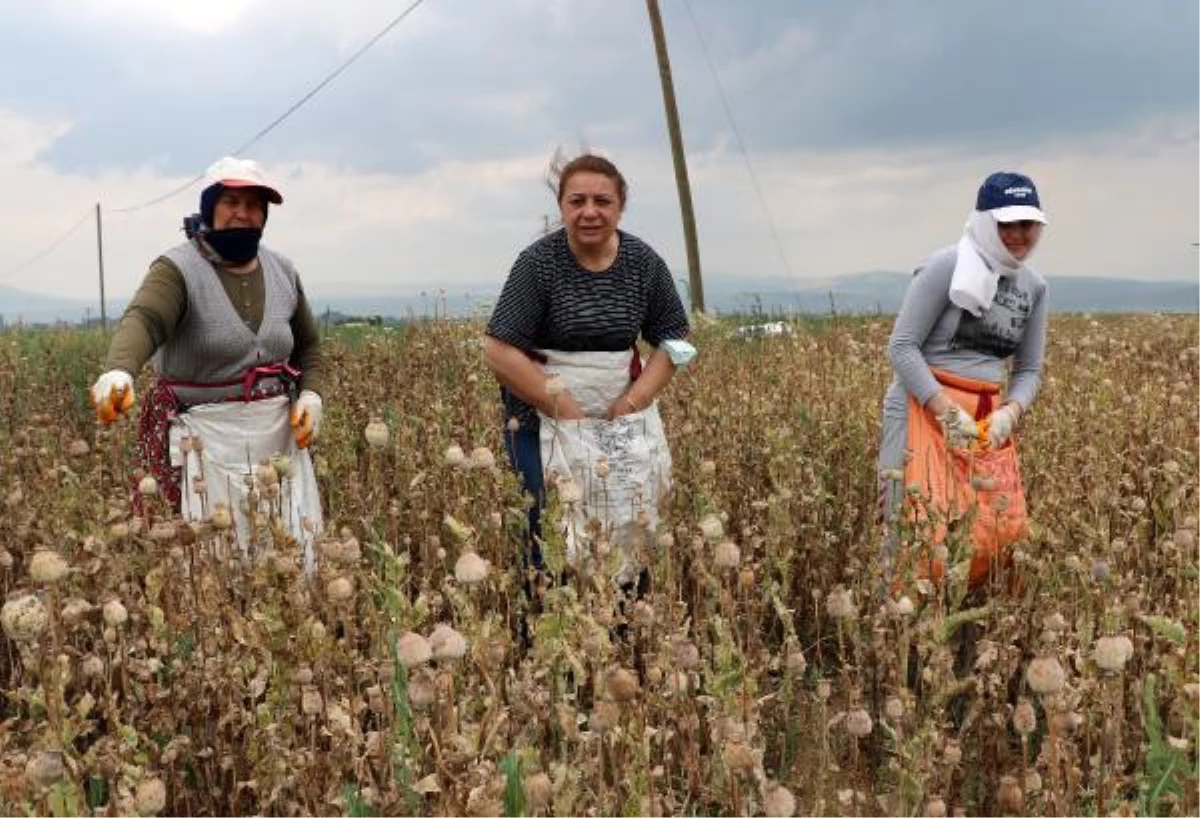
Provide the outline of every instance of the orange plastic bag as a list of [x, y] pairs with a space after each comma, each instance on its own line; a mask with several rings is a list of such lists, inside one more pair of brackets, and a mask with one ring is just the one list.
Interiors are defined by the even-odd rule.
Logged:
[[[995, 451], [986, 446], [986, 436], [969, 450], [947, 448], [941, 427], [933, 414], [910, 397], [908, 411], [908, 447], [910, 454], [904, 472], [905, 487], [917, 490], [905, 497], [905, 515], [911, 523], [932, 525], [932, 545], [944, 542], [950, 521], [970, 518], [972, 549], [968, 586], [973, 590], [983, 585], [997, 567], [1011, 567], [1011, 545], [1028, 537], [1029, 521], [1016, 447], [1011, 439]], [[933, 372], [950, 397], [973, 417], [989, 414], [1000, 389], [996, 384], [965, 378], [937, 370]], [[946, 565], [932, 555], [932, 546], [915, 555], [917, 574], [938, 582], [944, 575]]]

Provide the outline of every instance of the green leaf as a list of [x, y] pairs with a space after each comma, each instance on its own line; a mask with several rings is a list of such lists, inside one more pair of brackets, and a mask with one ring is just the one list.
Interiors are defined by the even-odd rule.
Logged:
[[1185, 628], [1179, 623], [1169, 618], [1163, 616], [1139, 615], [1138, 619], [1145, 624], [1157, 635], [1167, 639], [1177, 645], [1184, 645], [1187, 637]]
[[524, 816], [526, 807], [523, 789], [522, 772], [523, 762], [519, 754], [511, 750], [500, 763], [500, 768], [504, 772], [506, 780], [504, 799], [506, 816]]

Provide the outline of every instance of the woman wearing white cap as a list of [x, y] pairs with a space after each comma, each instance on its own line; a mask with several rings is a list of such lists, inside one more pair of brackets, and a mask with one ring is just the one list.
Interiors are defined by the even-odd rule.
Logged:
[[[291, 455], [275, 488], [257, 486], [268, 510], [283, 516], [292, 535], [305, 545], [306, 563], [311, 567], [310, 541], [321, 523], [321, 510], [308, 447], [320, 429], [322, 373], [318, 328], [294, 266], [288, 259], [260, 245], [269, 205], [282, 203], [282, 197], [254, 161], [225, 157], [209, 167], [198, 215], [184, 220], [187, 240], [155, 259], [111, 339], [104, 372], [90, 390], [100, 422], [110, 424], [134, 405], [134, 377], [149, 360], [157, 377], [140, 411], [138, 457], [144, 472], [156, 479], [159, 492], [189, 519], [203, 519], [221, 502], [229, 508], [243, 546], [251, 541], [256, 515], [244, 515], [247, 469], [275, 455]], [[269, 475], [259, 469], [260, 482], [271, 483]]]
[[[884, 552], [887, 563], [897, 556], [907, 557], [899, 567], [936, 580], [945, 569], [952, 522], [968, 521], [972, 551], [968, 569], [968, 587], [980, 587], [999, 564], [1007, 564], [1009, 545], [1027, 536], [1027, 518], [1012, 434], [1038, 393], [1042, 371], [1047, 315], [1047, 283], [1027, 262], [1047, 223], [1032, 179], [1017, 173], [1001, 172], [990, 175], [981, 186], [961, 240], [934, 253], [915, 270], [886, 350], [896, 373], [884, 401], [879, 461], [881, 511], [885, 518]], [[925, 554], [896, 553], [900, 541], [924, 543]]]

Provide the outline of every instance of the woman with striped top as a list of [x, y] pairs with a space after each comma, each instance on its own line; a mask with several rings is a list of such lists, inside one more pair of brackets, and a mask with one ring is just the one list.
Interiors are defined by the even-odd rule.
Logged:
[[[500, 382], [507, 425], [505, 437], [509, 458], [535, 502], [529, 516], [533, 563], [542, 567], [536, 540], [545, 489], [539, 439], [541, 414], [561, 421], [582, 420], [590, 415], [578, 396], [544, 372], [545, 351], [628, 353], [629, 372], [622, 390], [605, 405], [591, 408], [591, 416], [611, 420], [647, 409], [671, 379], [677, 366], [661, 345], [689, 334], [688, 318], [667, 265], [649, 245], [618, 227], [627, 199], [627, 183], [611, 160], [585, 153], [559, 167], [552, 168], [562, 226], [525, 248], [514, 263], [487, 327], [485, 361]], [[656, 349], [643, 366], [636, 347], [638, 336]]]

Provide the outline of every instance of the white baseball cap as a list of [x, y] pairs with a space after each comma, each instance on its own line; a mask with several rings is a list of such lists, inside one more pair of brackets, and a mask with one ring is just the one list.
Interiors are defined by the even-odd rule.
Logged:
[[206, 178], [208, 185], [221, 184], [226, 187], [257, 187], [266, 191], [268, 200], [275, 204], [282, 204], [283, 198], [275, 186], [268, 182], [266, 175], [258, 163], [252, 160], [242, 159], [226, 156], [213, 163], [206, 171]]

